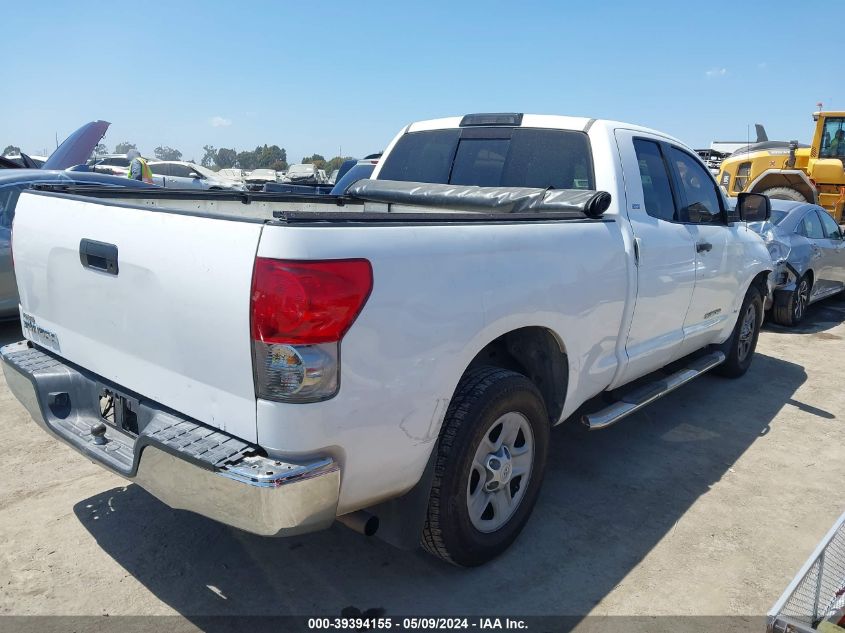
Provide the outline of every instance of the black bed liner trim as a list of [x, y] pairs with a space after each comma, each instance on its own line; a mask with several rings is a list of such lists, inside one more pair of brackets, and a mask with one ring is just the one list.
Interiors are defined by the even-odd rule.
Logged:
[[[457, 224], [469, 225], [481, 223], [514, 224], [525, 222], [556, 223], [607, 223], [616, 221], [612, 218], [592, 219], [577, 211], [507, 213], [459, 212], [430, 213], [400, 212], [323, 211], [300, 211], [280, 210], [272, 212], [273, 219], [180, 209], [172, 209], [109, 201], [109, 206], [152, 212], [257, 224], [288, 224], [324, 226], [335, 224], [365, 225], [370, 226], [381, 224], [390, 226], [403, 223], [416, 225]], [[41, 186], [25, 190], [26, 194], [50, 197], [59, 197], [88, 203], [92, 197], [104, 199], [117, 198], [197, 199], [234, 200], [262, 200], [284, 202], [321, 203], [325, 198], [341, 200], [338, 207], [350, 205], [363, 206], [365, 200], [346, 197], [322, 196], [303, 196], [283, 194], [257, 194], [246, 192], [204, 192], [172, 190], [131, 189], [108, 187], [93, 189], [82, 187], [54, 186]], [[181, 196], [172, 196], [177, 191]], [[152, 191], [157, 195], [149, 196]], [[128, 191], [134, 195], [127, 196]]]
[[155, 199], [238, 201], [247, 204], [254, 202], [264, 202], [315, 203], [334, 204], [338, 206], [359, 205], [364, 202], [349, 197], [326, 194], [298, 194], [269, 192], [192, 190], [157, 188], [147, 188], [97, 187], [55, 184], [41, 184], [33, 186], [30, 190], [100, 198]]
[[479, 223], [514, 224], [529, 221], [533, 222], [576, 223], [611, 223], [616, 221], [612, 218], [589, 218], [580, 214], [576, 215], [571, 212], [557, 212], [511, 213], [504, 215], [500, 213], [479, 213], [475, 212], [459, 213], [364, 212], [319, 212], [297, 211], [273, 211], [274, 218], [286, 224], [331, 224], [335, 223], [352, 224], [360, 223], [369, 225], [378, 224], [391, 225], [399, 223], [420, 224], [459, 224], [470, 225]]

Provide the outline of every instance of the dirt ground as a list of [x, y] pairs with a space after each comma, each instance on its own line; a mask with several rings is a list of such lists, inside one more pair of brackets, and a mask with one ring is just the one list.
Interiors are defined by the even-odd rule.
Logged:
[[[766, 325], [750, 374], [736, 382], [706, 375], [611, 429], [590, 434], [570, 424], [555, 430], [546, 481], [532, 519], [516, 544], [502, 557], [484, 567], [467, 571], [448, 566], [420, 552], [399, 551], [337, 525], [328, 531], [281, 541], [252, 536], [188, 513], [171, 510], [139, 488], [101, 470], [38, 429], [18, 402], [0, 384], [0, 462], [4, 465], [0, 490], [0, 615], [57, 614], [67, 615], [180, 614], [188, 619], [217, 614], [337, 615], [346, 607], [383, 609], [386, 614], [749, 615], [764, 615], [845, 506], [841, 493], [845, 476], [845, 298], [814, 305], [806, 324], [795, 332]], [[21, 337], [15, 323], [0, 327], [2, 343]]]

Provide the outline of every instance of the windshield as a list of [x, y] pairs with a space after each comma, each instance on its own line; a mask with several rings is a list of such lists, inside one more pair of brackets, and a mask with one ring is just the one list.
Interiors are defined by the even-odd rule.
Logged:
[[845, 118], [839, 117], [830, 117], [825, 120], [824, 131], [822, 135], [820, 153], [820, 158], [841, 158], [845, 157]]
[[208, 178], [213, 179], [218, 179], [224, 177], [216, 172], [196, 164], [192, 163], [188, 164], [189, 168]]
[[445, 184], [566, 189], [594, 189], [593, 171], [589, 140], [585, 132], [529, 128], [493, 128], [477, 127], [408, 133], [401, 137], [387, 157], [379, 175], [379, 179]]

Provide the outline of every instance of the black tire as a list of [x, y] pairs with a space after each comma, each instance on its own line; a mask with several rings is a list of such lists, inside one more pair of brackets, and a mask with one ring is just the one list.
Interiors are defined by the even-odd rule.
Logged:
[[[715, 368], [715, 372], [720, 375], [731, 378], [738, 378], [745, 374], [752, 362], [763, 319], [763, 302], [760, 292], [753, 284], [748, 291], [738, 314], [736, 325], [729, 339], [718, 347], [726, 356], [725, 362]], [[750, 325], [750, 330], [745, 327]]]
[[[462, 379], [448, 408], [440, 435], [433, 482], [421, 543], [428, 552], [450, 563], [461, 566], [478, 566], [501, 554], [516, 538], [526, 523], [535, 504], [540, 489], [545, 468], [549, 439], [550, 423], [544, 402], [535, 385], [522, 374], [495, 367], [481, 367], [467, 373]], [[533, 444], [533, 456], [527, 488], [522, 492], [521, 500], [501, 527], [491, 532], [483, 532], [476, 528], [470, 515], [468, 493], [472, 481], [473, 461], [483, 441], [489, 439], [494, 423], [509, 413], [519, 413], [529, 423]], [[521, 483], [514, 477], [514, 483]]]
[[791, 292], [779, 291], [775, 293], [774, 302], [772, 309], [772, 318], [777, 324], [789, 327], [794, 327], [802, 321], [806, 313], [812, 288], [812, 278], [806, 274], [797, 281], [795, 290]]
[[777, 199], [801, 202], [808, 202], [807, 198], [800, 192], [790, 187], [773, 187], [761, 192], [762, 194], [767, 196], [771, 199]]

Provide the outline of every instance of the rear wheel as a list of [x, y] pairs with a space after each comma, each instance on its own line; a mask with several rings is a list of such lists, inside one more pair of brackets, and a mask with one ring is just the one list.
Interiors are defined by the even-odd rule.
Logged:
[[456, 565], [473, 566], [483, 564], [503, 552], [516, 538], [526, 523], [536, 501], [544, 473], [550, 426], [544, 403], [535, 385], [522, 374], [494, 367], [482, 367], [468, 373], [462, 380], [448, 409], [439, 441], [434, 480], [421, 543], [428, 552]]
[[761, 192], [762, 194], [767, 196], [772, 199], [791, 200], [791, 201], [804, 202], [808, 201], [806, 197], [800, 192], [790, 187], [773, 187]]
[[749, 289], [741, 307], [735, 327], [730, 338], [719, 347], [726, 354], [726, 360], [714, 370], [718, 374], [735, 379], [745, 374], [752, 362], [763, 318], [763, 301], [758, 289], [753, 284]]
[[805, 274], [796, 284], [795, 290], [791, 292], [776, 292], [773, 307], [773, 320], [778, 324], [791, 327], [799, 324], [804, 319], [809, 302], [812, 285], [812, 281], [809, 276]]

